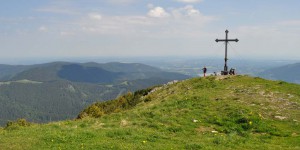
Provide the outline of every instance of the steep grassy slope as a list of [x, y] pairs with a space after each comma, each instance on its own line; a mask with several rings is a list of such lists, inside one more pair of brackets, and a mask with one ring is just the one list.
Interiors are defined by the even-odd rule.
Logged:
[[300, 147], [300, 86], [279, 81], [269, 81], [258, 78], [254, 78], [245, 76], [235, 76], [226, 78], [218, 77], [196, 78], [167, 85], [148, 90], [140, 91], [133, 94], [128, 94], [113, 101], [95, 104], [85, 109], [81, 114], [85, 113], [79, 120], [73, 121], [69, 121], [55, 122], [43, 125], [35, 124], [28, 125], [23, 119], [16, 123], [11, 123], [6, 129], [0, 129], [0, 147], [4, 149], [299, 149]]

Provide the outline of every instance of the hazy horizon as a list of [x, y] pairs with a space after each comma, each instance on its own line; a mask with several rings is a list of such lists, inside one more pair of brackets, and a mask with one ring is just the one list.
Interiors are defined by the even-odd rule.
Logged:
[[[158, 57], [152, 56], [137, 56], [133, 57], [119, 56], [111, 57], [105, 56], [107, 57], [44, 57], [24, 58], [4, 59], [0, 59], [0, 64], [5, 65], [31, 65], [58, 62], [84, 63], [92, 62], [101, 63], [117, 62], [126, 63], [142, 63], [147, 64], [160, 63], [183, 62], [196, 61], [194, 62], [201, 61], [209, 63], [218, 63], [223, 63], [224, 61], [224, 56], [219, 57], [219, 56], [215, 57], [187, 56], [156, 56]], [[233, 58], [229, 57], [228, 63], [231, 65], [236, 65], [237, 62], [241, 63], [256, 62], [265, 62], [265, 64], [269, 64], [275, 62], [285, 64], [300, 63], [300, 59], [288, 59], [266, 58]], [[210, 64], [205, 64], [208, 65]]]

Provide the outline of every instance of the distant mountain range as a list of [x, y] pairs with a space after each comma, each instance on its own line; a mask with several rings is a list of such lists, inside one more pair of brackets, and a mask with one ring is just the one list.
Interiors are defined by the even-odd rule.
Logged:
[[0, 65], [0, 124], [4, 124], [9, 120], [13, 120], [19, 118], [24, 118], [36, 122], [46, 122], [50, 121], [74, 118], [86, 106], [96, 101], [102, 101], [116, 98], [116, 97], [129, 91], [133, 91], [155, 85], [165, 83], [172, 80], [180, 80], [190, 78], [188, 76], [177, 73], [166, 72], [156, 68], [147, 65], [135, 63], [117, 63], [117, 62], [101, 64], [91, 62], [91, 63], [52, 62], [52, 63], [24, 66]]
[[269, 79], [276, 80], [281, 80], [289, 82], [296, 83], [300, 84], [300, 63], [296, 63], [294, 64], [286, 65], [279, 67], [274, 68], [266, 70], [260, 73], [259, 76]]

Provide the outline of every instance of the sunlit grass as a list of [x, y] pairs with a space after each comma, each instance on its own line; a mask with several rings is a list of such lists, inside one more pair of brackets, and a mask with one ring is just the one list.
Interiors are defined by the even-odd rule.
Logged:
[[[0, 130], [0, 149], [106, 149], [185, 149], [300, 149], [300, 128], [299, 124], [300, 118], [300, 86], [278, 81], [267, 81], [259, 78], [255, 78], [244, 76], [236, 76], [219, 80], [214, 77], [202, 78], [195, 78], [159, 88], [154, 92], [140, 98], [134, 107], [125, 107], [116, 112], [105, 113], [97, 118], [87, 116], [75, 121], [70, 120], [45, 124], [32, 124], [29, 126], [14, 125]], [[281, 117], [285, 119], [277, 119]]]

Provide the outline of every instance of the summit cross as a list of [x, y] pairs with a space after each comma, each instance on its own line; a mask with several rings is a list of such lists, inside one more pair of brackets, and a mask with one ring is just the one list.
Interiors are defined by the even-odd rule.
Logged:
[[224, 39], [217, 39], [214, 41], [219, 42], [225, 42], [225, 60], [224, 71], [221, 72], [222, 75], [228, 75], [228, 71], [227, 60], [228, 60], [227, 56], [227, 52], [228, 42], [234, 41], [232, 42], [237, 42], [240, 40], [236, 39], [228, 39], [228, 35], [229, 31], [227, 30], [225, 31], [226, 35], [226, 38]]

